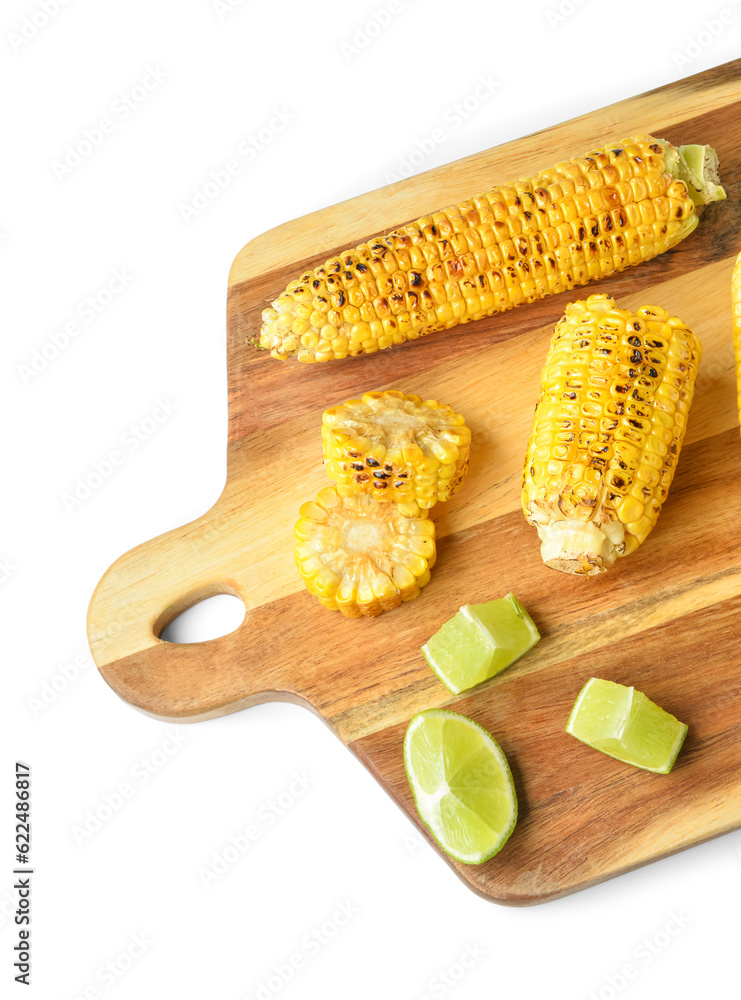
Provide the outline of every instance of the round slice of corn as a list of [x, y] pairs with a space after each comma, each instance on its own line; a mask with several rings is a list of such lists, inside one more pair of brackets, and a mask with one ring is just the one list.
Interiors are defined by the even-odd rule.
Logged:
[[366, 392], [361, 399], [353, 399], [324, 411], [322, 431], [324, 456], [327, 473], [337, 484], [337, 490], [343, 497], [358, 493], [371, 495], [377, 500], [406, 504], [413, 501], [423, 508], [431, 508], [436, 502], [449, 499], [462, 483], [467, 473], [471, 435], [463, 417], [447, 405], [395, 390]]
[[436, 557], [435, 528], [426, 511], [413, 504], [406, 506], [404, 512], [397, 504], [379, 504], [370, 496], [361, 493], [343, 498], [333, 486], [319, 491], [316, 500], [302, 504], [294, 530], [296, 541], [294, 557], [305, 586], [328, 608], [340, 610], [346, 617], [376, 616], [418, 596], [422, 587], [428, 583]]

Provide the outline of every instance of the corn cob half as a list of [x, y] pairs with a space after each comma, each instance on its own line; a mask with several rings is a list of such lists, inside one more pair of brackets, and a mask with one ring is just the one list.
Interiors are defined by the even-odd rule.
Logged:
[[426, 511], [417, 508], [415, 516], [406, 516], [392, 503], [379, 504], [370, 496], [363, 494], [342, 497], [333, 486], [319, 491], [315, 501], [303, 504], [294, 531], [297, 542], [294, 549], [295, 561], [305, 585], [327, 608], [340, 610], [346, 617], [376, 616], [418, 596], [422, 587], [428, 583], [436, 555], [435, 528]]
[[710, 147], [684, 146], [676, 148], [666, 141], [644, 135], [616, 142], [523, 179], [505, 184], [420, 219], [345, 252], [292, 282], [263, 313], [258, 345], [280, 360], [295, 355], [300, 361], [315, 362], [367, 354], [593, 281], [662, 253], [689, 234], [699, 221], [695, 205], [726, 197], [717, 182], [717, 159]]
[[562, 572], [591, 576], [608, 568], [620, 556], [627, 555], [642, 543], [655, 524], [673, 478], [684, 435], [701, 353], [700, 341], [681, 321], [660, 307], [646, 305], [633, 313], [619, 308], [608, 295], [594, 295], [570, 304], [552, 336], [524, 464], [522, 502], [525, 518], [539, 530], [543, 563]]
[[369, 493], [377, 500], [405, 504], [414, 503], [425, 509], [450, 498], [464, 480], [468, 467], [471, 434], [462, 416], [447, 405], [395, 390], [366, 392], [360, 400], [353, 399], [324, 411], [322, 431], [324, 458], [328, 476], [337, 483], [337, 491], [342, 497], [357, 493]]
[[732, 276], [732, 329], [734, 349], [737, 393], [737, 401], [740, 426], [741, 424], [741, 252], [736, 259]]

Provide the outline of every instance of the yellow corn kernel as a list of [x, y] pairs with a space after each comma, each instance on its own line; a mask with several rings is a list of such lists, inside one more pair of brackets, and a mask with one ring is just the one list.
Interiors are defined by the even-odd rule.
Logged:
[[[627, 555], [643, 542], [656, 522], [674, 474], [684, 435], [701, 353], [700, 341], [684, 324], [661, 307], [644, 306], [635, 313], [620, 309], [608, 295], [593, 295], [585, 300], [571, 303], [557, 325], [550, 344], [523, 469], [522, 505], [527, 520], [538, 528], [544, 564], [563, 572], [590, 576], [605, 570], [620, 556]], [[595, 403], [587, 376], [593, 365], [605, 373], [610, 393]]]
[[[724, 197], [722, 190], [687, 188], [698, 176], [690, 172], [682, 152], [700, 147], [676, 147], [645, 134], [610, 145], [518, 181], [500, 186], [349, 250], [289, 284], [264, 314], [258, 344], [282, 360], [294, 353], [302, 360], [326, 360], [369, 353], [467, 322], [595, 280], [658, 255], [688, 235], [698, 223], [695, 204]], [[287, 339], [297, 317], [313, 324], [319, 313], [321, 322], [336, 325], [337, 332], [312, 349]]]
[[294, 529], [295, 538], [294, 559], [305, 586], [328, 608], [341, 611], [346, 617], [376, 616], [418, 596], [422, 587], [428, 582], [436, 557], [435, 528], [426, 511], [414, 505], [401, 508], [392, 503], [379, 504], [370, 496], [363, 494], [341, 495], [335, 487], [327, 487], [318, 494], [316, 500], [303, 504]]
[[422, 508], [430, 508], [438, 501], [448, 500], [462, 484], [468, 469], [471, 434], [462, 416], [447, 405], [395, 390], [366, 392], [361, 399], [353, 399], [324, 411], [322, 422], [322, 434], [325, 468], [342, 496], [359, 493], [372, 495], [378, 501], [400, 503], [416, 502]]

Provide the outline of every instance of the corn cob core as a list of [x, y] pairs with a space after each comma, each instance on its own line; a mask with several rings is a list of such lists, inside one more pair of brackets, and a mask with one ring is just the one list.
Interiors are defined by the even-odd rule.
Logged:
[[436, 555], [435, 528], [426, 511], [417, 509], [415, 516], [405, 516], [394, 503], [381, 504], [363, 493], [342, 498], [333, 486], [319, 491], [316, 501], [303, 504], [294, 531], [297, 540], [294, 551], [295, 560], [305, 585], [328, 608], [340, 610], [346, 617], [375, 616], [419, 595], [421, 588], [428, 583]]
[[552, 337], [524, 464], [522, 502], [526, 519], [537, 527], [542, 543], [541, 552], [545, 565], [569, 573], [594, 576], [642, 544], [656, 522], [673, 477], [684, 435], [701, 353], [700, 342], [684, 323], [660, 307], [646, 305], [635, 312], [619, 309], [608, 295], [594, 295], [568, 306]]
[[584, 284], [660, 254], [690, 233], [697, 224], [696, 211], [681, 173], [686, 165], [673, 145], [650, 136], [637, 136], [561, 163], [530, 177], [509, 183], [422, 218], [346, 252], [294, 280], [264, 312], [258, 345], [280, 360], [294, 354], [300, 361], [315, 362], [370, 353]]
[[324, 457], [327, 473], [337, 484], [337, 492], [344, 497], [358, 492], [371, 494], [376, 500], [404, 504], [415, 503], [425, 509], [450, 498], [464, 480], [468, 468], [471, 434], [462, 416], [447, 405], [395, 390], [366, 392], [360, 400], [353, 399], [324, 411], [322, 431]]
[[741, 423], [741, 252], [736, 259], [732, 276], [732, 327], [734, 350], [737, 393], [737, 401], [740, 425]]

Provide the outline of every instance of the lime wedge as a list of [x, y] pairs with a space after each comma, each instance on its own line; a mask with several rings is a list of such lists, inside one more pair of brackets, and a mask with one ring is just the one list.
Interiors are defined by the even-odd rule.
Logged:
[[483, 863], [499, 851], [512, 833], [517, 819], [517, 800], [511, 773], [504, 753], [489, 733], [467, 717], [443, 709], [430, 709], [415, 716], [410, 722], [404, 741], [404, 758], [407, 775], [420, 817], [444, 851], [459, 861], [471, 864]]
[[483, 682], [506, 668], [531, 648], [540, 638], [535, 624], [513, 594], [509, 593], [506, 597], [481, 604], [465, 605], [432, 636], [422, 649], [428, 664], [451, 692], [457, 694]]
[[566, 732], [588, 745], [621, 761], [649, 771], [665, 774], [671, 770], [689, 728], [632, 687], [592, 677], [582, 689], [574, 705], [566, 726]]

